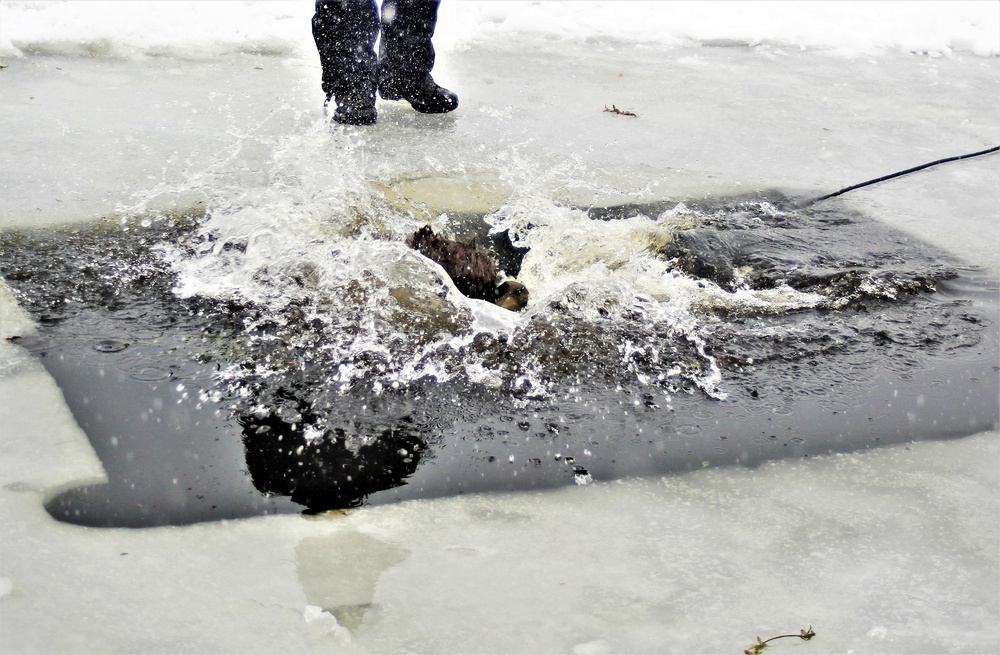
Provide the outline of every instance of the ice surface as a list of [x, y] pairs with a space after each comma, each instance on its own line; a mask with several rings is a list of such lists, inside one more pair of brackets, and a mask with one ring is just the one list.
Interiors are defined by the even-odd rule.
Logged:
[[[435, 48], [448, 51], [500, 40], [511, 34], [527, 33], [542, 41], [572, 41], [683, 45], [706, 43], [725, 46], [756, 45], [769, 42], [828, 50], [847, 55], [878, 53], [888, 50], [919, 51], [938, 55], [968, 51], [984, 57], [998, 54], [1000, 38], [995, 28], [1000, 12], [994, 3], [981, 0], [941, 2], [812, 2], [808, 3], [719, 1], [707, 8], [697, 1], [678, 1], [623, 5], [619, 2], [550, 2], [526, 3], [515, 0], [454, 0], [441, 7]], [[4, 28], [0, 34], [0, 56], [62, 53], [107, 56], [180, 55], [184, 57], [208, 57], [231, 52], [311, 53], [312, 46], [308, 20], [314, 7], [310, 2], [202, 0], [159, 0], [126, 5], [105, 1], [84, 5], [59, 1], [7, 0], [0, 8]]]
[[[0, 3], [1, 149], [2, 226], [82, 221], [116, 210], [210, 202], [245, 209], [248, 191], [277, 215], [299, 212], [297, 227], [309, 227], [358, 178], [487, 170], [530, 201], [539, 195], [577, 202], [691, 197], [773, 187], [820, 193], [944, 156], [998, 144], [997, 3], [585, 3], [445, 3], [438, 29], [438, 79], [458, 91], [463, 103], [455, 117], [425, 121], [399, 106], [383, 102], [379, 128], [358, 134], [329, 133], [319, 113], [318, 65], [308, 37], [309, 3], [114, 3]], [[99, 463], [50, 378], [18, 348], [0, 342], [0, 650], [7, 652], [706, 652], [738, 652], [761, 637], [815, 627], [813, 642], [775, 646], [817, 653], [992, 653], [1000, 650], [1000, 456], [997, 433], [852, 454], [567, 488], [553, 492], [447, 498], [308, 518], [289, 516], [148, 530], [88, 530], [52, 521], [42, 504], [65, 488], [102, 476]], [[996, 156], [935, 169], [852, 194], [851, 205], [989, 269], [1000, 267]], [[5, 290], [0, 299], [3, 337], [30, 329]], [[271, 218], [244, 212], [224, 229]], [[633, 119], [602, 112], [612, 104], [639, 114]]]

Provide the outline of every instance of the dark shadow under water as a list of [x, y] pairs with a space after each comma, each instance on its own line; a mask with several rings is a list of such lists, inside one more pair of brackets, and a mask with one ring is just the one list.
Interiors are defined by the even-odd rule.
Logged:
[[[317, 511], [470, 492], [533, 489], [617, 478], [856, 450], [920, 439], [957, 437], [995, 428], [998, 422], [998, 292], [996, 280], [956, 264], [928, 247], [836, 205], [765, 221], [741, 200], [706, 204], [711, 220], [678, 236], [660, 252], [679, 272], [727, 287], [770, 288], [780, 283], [842, 299], [838, 306], [780, 314], [707, 313], [704, 346], [722, 370], [724, 399], [714, 399], [682, 379], [665, 388], [624, 373], [633, 365], [646, 373], [684, 363], [689, 354], [673, 335], [664, 336], [660, 350], [674, 348], [674, 359], [649, 361], [650, 351], [641, 348], [605, 361], [595, 354], [595, 339], [655, 339], [641, 316], [625, 318], [596, 336], [569, 314], [551, 316], [519, 346], [557, 382], [546, 397], [519, 397], [514, 386], [487, 388], [461, 380], [440, 384], [430, 379], [373, 394], [364, 384], [332, 396], [318, 393], [314, 381], [330, 375], [335, 362], [317, 360], [305, 372], [242, 378], [238, 383], [220, 384], [217, 372], [234, 361], [245, 367], [266, 353], [231, 347], [244, 339], [245, 306], [178, 300], [171, 291], [173, 279], [151, 248], [192, 230], [199, 217], [163, 217], [148, 228], [101, 224], [80, 229], [6, 233], [0, 239], [2, 273], [40, 325], [37, 335], [15, 340], [40, 357], [107, 470], [108, 483], [71, 489], [53, 498], [46, 507], [55, 518], [82, 525], [142, 527], [301, 511]], [[645, 206], [591, 209], [591, 220], [613, 220], [658, 210]], [[473, 346], [496, 358], [517, 358], [488, 340]]]

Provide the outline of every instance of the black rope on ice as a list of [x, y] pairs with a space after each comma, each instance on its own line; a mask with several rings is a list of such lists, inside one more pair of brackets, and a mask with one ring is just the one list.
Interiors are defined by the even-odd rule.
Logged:
[[1000, 146], [996, 146], [985, 150], [953, 157], [944, 158], [874, 179], [850, 186], [844, 188], [832, 193], [819, 197], [807, 202], [807, 206], [844, 194], [848, 192], [884, 181], [912, 173], [944, 163], [980, 156], [1000, 151]]

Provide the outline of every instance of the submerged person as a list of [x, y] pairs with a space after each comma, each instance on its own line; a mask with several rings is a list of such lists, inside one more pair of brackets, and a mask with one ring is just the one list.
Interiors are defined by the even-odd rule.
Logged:
[[[435, 83], [430, 73], [434, 65], [435, 53], [431, 42], [436, 22], [439, 0], [384, 0], [380, 17], [375, 0], [318, 0], [312, 23], [313, 34], [320, 56], [322, 71], [322, 87], [326, 95], [325, 108], [335, 101], [333, 120], [339, 123], [353, 125], [371, 125], [377, 121], [376, 92], [388, 100], [405, 99], [417, 111], [423, 113], [446, 113], [458, 107], [458, 99], [455, 94]], [[381, 39], [378, 56], [373, 49], [381, 26]]]

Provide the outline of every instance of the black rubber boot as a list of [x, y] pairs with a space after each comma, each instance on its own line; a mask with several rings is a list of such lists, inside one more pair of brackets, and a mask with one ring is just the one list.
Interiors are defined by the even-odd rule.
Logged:
[[336, 107], [333, 113], [333, 120], [342, 124], [363, 125], [375, 123], [377, 118], [375, 107], [377, 60], [374, 47], [379, 28], [378, 10], [373, 0], [318, 0], [312, 23], [313, 34], [320, 57], [322, 72], [322, 88], [326, 95], [325, 108], [335, 99]]
[[[352, 88], [334, 92], [332, 98], [335, 102], [335, 108], [331, 119], [338, 123], [348, 125], [374, 125], [377, 120], [377, 112], [375, 106], [375, 83], [368, 83], [360, 86], [365, 88]], [[328, 110], [331, 98], [328, 96], [325, 106]]]
[[439, 2], [435, 0], [384, 0], [382, 7], [382, 37], [380, 45], [378, 68], [379, 92], [382, 97], [388, 100], [406, 99], [416, 111], [423, 113], [443, 113], [453, 111], [458, 105], [457, 95], [437, 85], [430, 74], [435, 58], [432, 42]]
[[380, 95], [386, 100], [397, 100], [402, 99], [408, 101], [415, 110], [422, 113], [444, 113], [452, 111], [458, 107], [458, 98], [456, 94], [436, 84], [429, 73], [423, 79], [417, 82], [406, 82], [394, 84], [382, 82], [379, 87]]

